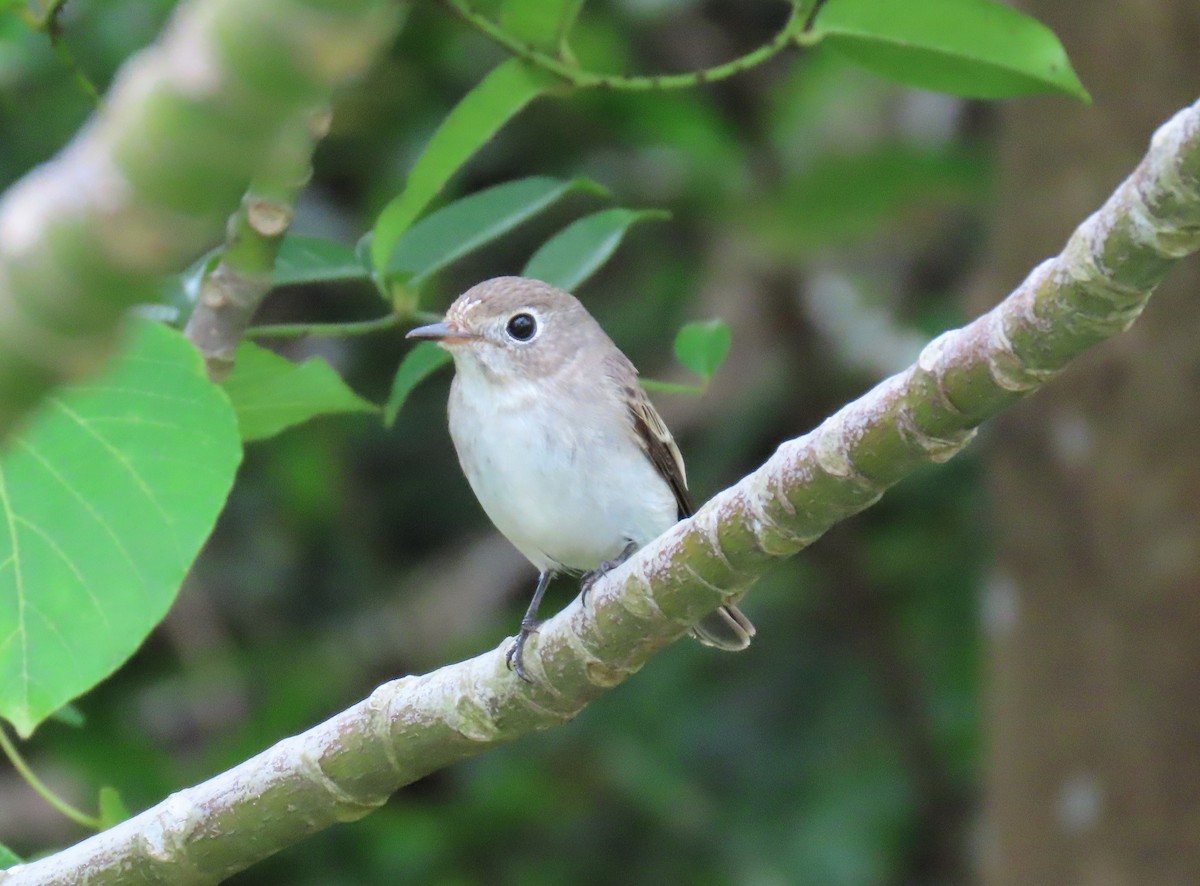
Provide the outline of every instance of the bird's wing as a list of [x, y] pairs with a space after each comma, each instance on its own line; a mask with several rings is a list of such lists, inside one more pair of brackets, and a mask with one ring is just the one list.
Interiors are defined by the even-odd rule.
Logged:
[[640, 385], [635, 381], [626, 387], [626, 401], [638, 440], [650, 460], [670, 486], [676, 499], [679, 519], [691, 516], [694, 510], [687, 487], [686, 472], [682, 456], [668, 428]]

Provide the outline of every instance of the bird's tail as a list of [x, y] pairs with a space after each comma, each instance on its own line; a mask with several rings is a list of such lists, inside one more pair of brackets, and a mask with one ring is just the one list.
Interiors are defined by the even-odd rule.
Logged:
[[756, 632], [755, 627], [737, 607], [732, 605], [722, 605], [697, 623], [689, 633], [702, 644], [726, 651], [739, 651], [747, 648]]

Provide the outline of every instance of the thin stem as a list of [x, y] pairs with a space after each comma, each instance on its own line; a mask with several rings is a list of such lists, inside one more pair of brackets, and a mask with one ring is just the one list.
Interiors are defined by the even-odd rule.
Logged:
[[0, 725], [0, 748], [18, 773], [47, 803], [69, 819], [91, 830], [100, 831], [104, 829], [104, 825], [99, 818], [86, 814], [59, 797], [44, 784], [31, 769], [21, 755], [16, 746], [9, 737], [4, 727]]
[[418, 311], [405, 318], [392, 314], [366, 321], [356, 321], [340, 323], [305, 323], [266, 325], [248, 328], [244, 334], [247, 338], [296, 338], [308, 336], [353, 336], [366, 335], [396, 327], [407, 319], [429, 322], [436, 322], [442, 319], [440, 315], [430, 312]]
[[642, 91], [687, 88], [724, 79], [763, 63], [800, 39], [805, 26], [799, 4], [793, 4], [787, 23], [770, 42], [740, 57], [719, 65], [683, 74], [624, 77], [583, 71], [523, 42], [483, 15], [474, 11], [462, 0], [442, 0], [447, 6], [467, 23], [515, 55], [561, 78], [576, 88], [602, 88], [626, 91]]
[[26, 21], [34, 29], [45, 33], [53, 50], [78, 85], [97, 106], [102, 100], [99, 91], [77, 63], [62, 38], [63, 32], [61, 21], [61, 14], [68, 0], [51, 0], [42, 10], [40, 15], [34, 14], [31, 10], [26, 12]]

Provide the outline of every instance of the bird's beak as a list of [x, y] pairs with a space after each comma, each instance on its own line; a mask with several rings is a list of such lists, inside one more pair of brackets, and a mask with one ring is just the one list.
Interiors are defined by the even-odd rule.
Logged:
[[474, 334], [468, 333], [454, 327], [444, 321], [412, 329], [405, 335], [406, 339], [431, 340], [451, 344], [478, 338]]

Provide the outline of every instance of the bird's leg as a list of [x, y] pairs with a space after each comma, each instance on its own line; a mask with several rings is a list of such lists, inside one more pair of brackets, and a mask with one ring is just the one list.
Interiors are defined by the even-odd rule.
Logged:
[[523, 651], [525, 643], [530, 635], [537, 632], [537, 628], [541, 623], [537, 617], [539, 607], [547, 587], [554, 574], [548, 570], [540, 573], [533, 597], [521, 621], [520, 631], [517, 639], [506, 655], [506, 660], [510, 669], [514, 670], [518, 677], [526, 682], [533, 683], [532, 679], [526, 673], [523, 666]]
[[602, 561], [595, 569], [584, 574], [581, 580], [581, 602], [586, 605], [588, 593], [595, 582], [627, 560], [638, 548], [637, 542], [629, 541], [624, 549], [615, 557], [609, 560]]

